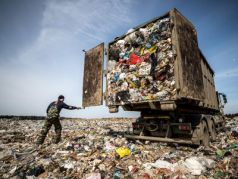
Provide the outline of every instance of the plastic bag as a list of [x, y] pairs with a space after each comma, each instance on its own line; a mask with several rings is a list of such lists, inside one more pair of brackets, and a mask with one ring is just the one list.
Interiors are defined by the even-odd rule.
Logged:
[[141, 60], [139, 56], [138, 56], [134, 53], [132, 53], [130, 57], [128, 62], [130, 66], [131, 65], [134, 65], [140, 62], [141, 62]]
[[116, 153], [121, 157], [119, 158], [122, 158], [131, 154], [131, 150], [130, 152], [129, 148], [125, 147], [121, 147], [116, 149]]

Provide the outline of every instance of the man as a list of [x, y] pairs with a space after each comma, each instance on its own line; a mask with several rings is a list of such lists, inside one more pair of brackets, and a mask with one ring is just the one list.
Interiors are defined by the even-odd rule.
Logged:
[[56, 134], [53, 141], [56, 144], [60, 142], [61, 138], [61, 132], [62, 128], [59, 117], [59, 114], [62, 108], [71, 110], [78, 109], [82, 109], [79, 107], [70, 106], [64, 103], [64, 96], [62, 95], [61, 94], [58, 98], [58, 100], [51, 103], [48, 107], [46, 113], [47, 111], [47, 117], [43, 127], [38, 138], [36, 142], [37, 145], [39, 145], [43, 144], [48, 132], [50, 129], [52, 125], [54, 125]]

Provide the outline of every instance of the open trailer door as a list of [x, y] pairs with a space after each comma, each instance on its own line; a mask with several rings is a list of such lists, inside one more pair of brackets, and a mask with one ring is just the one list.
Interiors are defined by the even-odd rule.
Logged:
[[84, 69], [83, 90], [83, 107], [98, 106], [103, 104], [103, 71], [104, 51], [104, 43], [102, 43], [97, 46], [87, 51], [86, 50], [85, 57]]

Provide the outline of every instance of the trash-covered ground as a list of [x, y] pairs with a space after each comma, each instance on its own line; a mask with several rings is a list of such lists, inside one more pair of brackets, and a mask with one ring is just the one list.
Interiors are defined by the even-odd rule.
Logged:
[[209, 147], [193, 147], [173, 144], [169, 145], [163, 143], [144, 141], [129, 141], [122, 136], [124, 132], [128, 131], [132, 123], [133, 119], [120, 119], [66, 120], [61, 121], [63, 127], [62, 142], [58, 144], [51, 144], [52, 135], [54, 135], [53, 128], [50, 132], [43, 146], [39, 148], [34, 147], [34, 143], [39, 133], [44, 121], [40, 120], [18, 120], [0, 119], [0, 178], [79, 178], [94, 179], [125, 178], [137, 178], [141, 179], [160, 178], [238, 178], [238, 118], [226, 120], [226, 125], [222, 132], [217, 135], [217, 141], [212, 143]]

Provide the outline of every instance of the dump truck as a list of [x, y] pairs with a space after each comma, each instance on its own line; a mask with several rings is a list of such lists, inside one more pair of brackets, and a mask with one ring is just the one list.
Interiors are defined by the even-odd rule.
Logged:
[[[173, 9], [161, 16], [157, 17], [130, 30], [125, 34], [116, 38], [105, 48], [103, 43], [85, 52], [84, 74], [83, 87], [83, 106], [86, 107], [102, 105], [104, 99], [110, 113], [117, 113], [120, 106], [126, 111], [139, 111], [141, 115], [136, 121], [132, 123], [132, 133], [124, 136], [130, 139], [144, 140], [202, 145], [209, 146], [209, 142], [216, 139], [216, 133], [224, 124], [223, 109], [226, 99], [225, 95], [216, 91], [214, 81], [214, 72], [203, 54], [199, 48], [198, 43], [196, 30], [192, 23], [188, 20], [176, 9]], [[104, 54], [106, 57], [106, 68], [104, 71]], [[103, 92], [103, 84], [105, 84], [105, 92]], [[106, 77], [105, 81], [102, 80]]]

